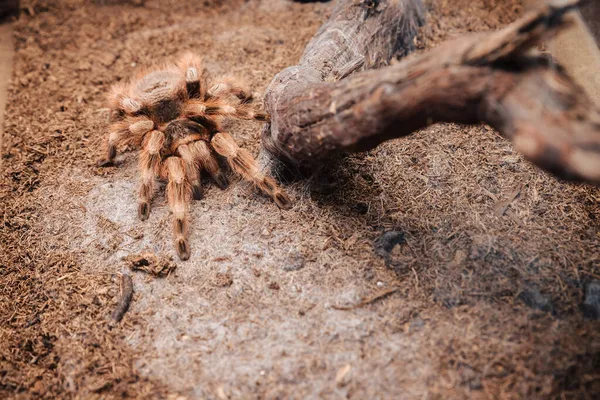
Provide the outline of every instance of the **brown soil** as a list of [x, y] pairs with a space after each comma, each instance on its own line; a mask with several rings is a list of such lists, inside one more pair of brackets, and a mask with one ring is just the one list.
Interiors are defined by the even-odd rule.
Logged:
[[[117, 168], [96, 169], [108, 123], [104, 97], [110, 85], [131, 75], [136, 67], [192, 49], [203, 55], [212, 74], [234, 73], [252, 84], [258, 99], [276, 72], [296, 62], [309, 38], [326, 18], [330, 3], [297, 4], [284, 0], [209, 2], [146, 1], [144, 7], [128, 4], [98, 6], [88, 0], [23, 0], [23, 14], [15, 27], [16, 53], [4, 125], [3, 169], [0, 180], [3, 226], [0, 232], [0, 398], [343, 398], [592, 398], [600, 392], [600, 322], [594, 319], [593, 287], [600, 279], [600, 194], [598, 189], [559, 182], [523, 160], [506, 141], [489, 128], [438, 124], [407, 138], [386, 143], [370, 153], [351, 156], [327, 175], [287, 186], [296, 204], [285, 213], [238, 178], [226, 192], [207, 182], [205, 198], [192, 206], [191, 260], [179, 263], [172, 251], [167, 207], [160, 195], [147, 222], [136, 219], [136, 154], [124, 153]], [[457, 34], [498, 28], [516, 18], [522, 9], [519, 1], [471, 0], [431, 0], [429, 18], [417, 45], [422, 52]], [[135, 293], [131, 308], [119, 325], [110, 320], [119, 296], [119, 273], [132, 273]], [[260, 123], [234, 123], [229, 128], [241, 144], [258, 154]], [[130, 270], [145, 251], [157, 256], [145, 270]], [[503, 213], [501, 201], [511, 199]]]
[[[0, 19], [0, 77], [4, 77], [7, 79], [0, 79], [0, 122], [4, 120], [4, 114], [7, 97], [7, 93], [9, 81], [11, 74], [13, 61], [14, 49], [12, 38], [12, 24], [7, 22], [3, 23]], [[2, 128], [2, 124], [0, 123], [0, 149], [2, 146], [2, 139], [3, 135]], [[0, 158], [0, 168], [2, 164], [2, 160]]]

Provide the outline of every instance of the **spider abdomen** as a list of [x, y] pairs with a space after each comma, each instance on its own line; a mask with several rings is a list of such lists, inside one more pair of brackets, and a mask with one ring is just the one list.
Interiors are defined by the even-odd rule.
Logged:
[[185, 80], [181, 75], [174, 71], [168, 70], [158, 70], [150, 73], [144, 76], [135, 86], [133, 92], [133, 97], [143, 105], [143, 112], [151, 117], [158, 123], [164, 123], [176, 119], [180, 116], [184, 102], [187, 100], [187, 96]]

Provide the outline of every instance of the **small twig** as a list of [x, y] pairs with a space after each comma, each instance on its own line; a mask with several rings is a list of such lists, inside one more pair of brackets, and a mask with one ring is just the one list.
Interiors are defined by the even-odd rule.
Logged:
[[[515, 213], [510, 210], [507, 209], [507, 210], [502, 214], [507, 216], [520, 226], [524, 226], [524, 224], [521, 220]], [[498, 197], [496, 196], [488, 190], [482, 187], [483, 192], [489, 197], [497, 204], [499, 201]]]
[[386, 297], [400, 290], [396, 287], [393, 288], [387, 289], [369, 297], [364, 299], [357, 304], [349, 306], [340, 306], [332, 305], [331, 307], [338, 310], [350, 310], [363, 307], [364, 306], [375, 302], [376, 301]]
[[509, 207], [512, 203], [520, 194], [524, 186], [523, 184], [519, 184], [509, 195], [505, 200], [501, 200], [496, 202], [494, 206], [494, 211], [496, 216], [500, 217], [506, 213]]
[[121, 296], [118, 301], [117, 306], [113, 312], [111, 316], [112, 320], [116, 323], [120, 322], [125, 314], [129, 308], [133, 295], [133, 284], [131, 276], [127, 274], [123, 274], [121, 280]]

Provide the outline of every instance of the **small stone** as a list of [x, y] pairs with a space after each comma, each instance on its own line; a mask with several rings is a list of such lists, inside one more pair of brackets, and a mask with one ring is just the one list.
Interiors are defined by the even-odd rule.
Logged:
[[454, 255], [453, 259], [449, 264], [449, 266], [454, 267], [462, 267], [467, 259], [467, 254], [463, 251], [458, 249]]
[[368, 204], [363, 202], [359, 202], [354, 206], [354, 210], [358, 213], [361, 214], [365, 214], [367, 213], [369, 209], [369, 205]]
[[214, 285], [218, 287], [228, 287], [232, 285], [233, 283], [233, 278], [231, 274], [229, 273], [216, 273], [214, 281]]
[[442, 304], [449, 309], [459, 306], [463, 304], [463, 300], [461, 294], [459, 290], [442, 288], [437, 288], [433, 290], [434, 300]]
[[405, 243], [405, 237], [404, 232], [398, 231], [388, 231], [383, 234], [374, 241], [376, 255], [377, 254], [383, 257], [387, 257], [392, 251], [396, 245], [400, 244]]
[[546, 312], [554, 312], [554, 306], [552, 302], [551, 296], [542, 294], [538, 288], [527, 288], [520, 293], [518, 297], [528, 306], [534, 309]]
[[383, 282], [379, 281], [376, 283], [377, 287], [382, 288], [385, 284]]
[[293, 271], [297, 271], [305, 267], [305, 257], [300, 253], [296, 253], [291, 255], [285, 260], [285, 261], [283, 265], [283, 270], [289, 272]]
[[225, 390], [223, 386], [221, 385], [217, 388], [216, 393], [216, 394], [219, 399], [220, 400], [226, 400], [229, 398], [225, 392]]
[[409, 326], [410, 332], [413, 332], [418, 331], [423, 327], [425, 326], [426, 322], [421, 318], [417, 317], [411, 321]]
[[594, 280], [586, 286], [585, 295], [584, 301], [582, 305], [582, 309], [584, 317], [596, 320], [600, 319], [600, 281]]
[[187, 398], [183, 396], [176, 394], [170, 394], [167, 396], [167, 400], [187, 400]]
[[397, 245], [400, 244], [405, 243], [405, 236], [404, 232], [398, 231], [389, 231], [384, 233], [374, 241], [374, 249], [376, 254], [384, 259], [385, 263], [387, 267], [398, 267], [394, 262], [397, 251], [394, 251]]
[[35, 393], [39, 394], [43, 394], [47, 391], [46, 390], [45, 386], [42, 380], [39, 380], [34, 383], [32, 391]]
[[342, 387], [347, 385], [350, 382], [351, 378], [351, 368], [352, 368], [350, 364], [347, 364], [338, 370], [336, 374], [336, 384], [338, 387]]
[[473, 369], [473, 368], [465, 364], [461, 364], [458, 369], [458, 372], [461, 379], [461, 384], [467, 386], [473, 390], [481, 390], [483, 387], [481, 381], [480, 374]]
[[117, 56], [116, 55], [109, 52], [106, 52], [101, 54], [97, 55], [97, 58], [100, 63], [107, 67], [109, 67], [113, 65], [117, 58]]

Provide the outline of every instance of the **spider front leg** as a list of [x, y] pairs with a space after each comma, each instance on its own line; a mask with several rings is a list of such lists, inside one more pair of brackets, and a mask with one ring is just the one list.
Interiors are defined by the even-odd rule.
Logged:
[[187, 52], [180, 60], [178, 64], [180, 69], [185, 72], [186, 82], [186, 87], [189, 98], [198, 98], [203, 99], [206, 94], [206, 84], [201, 59], [193, 54]]
[[179, 154], [184, 161], [185, 171], [187, 178], [190, 183], [192, 192], [192, 197], [196, 200], [200, 200], [202, 196], [202, 190], [200, 178], [200, 168], [196, 161], [194, 155], [190, 149], [188, 145], [180, 145], [177, 150]]
[[173, 228], [175, 245], [177, 253], [181, 260], [187, 260], [190, 256], [190, 249], [187, 240], [187, 234], [188, 230], [187, 221], [187, 213], [188, 207], [191, 197], [191, 187], [186, 178], [185, 165], [184, 161], [180, 157], [173, 156], [164, 161], [164, 170], [163, 175], [168, 176], [168, 182], [166, 190], [168, 202], [170, 208], [173, 214]]
[[111, 124], [106, 147], [106, 157], [98, 162], [98, 166], [103, 167], [109, 166], [114, 164], [114, 159], [117, 154], [117, 147], [128, 142], [137, 144], [138, 146], [140, 144], [144, 135], [153, 129], [154, 123], [150, 120], [146, 118], [141, 118], [137, 119], [129, 119]]
[[220, 97], [233, 96], [243, 103], [247, 102], [252, 100], [252, 95], [248, 86], [239, 80], [229, 76], [218, 78], [216, 79], [218, 83], [214, 85], [207, 91], [208, 97]]
[[193, 157], [200, 169], [207, 171], [212, 178], [222, 190], [228, 188], [228, 180], [224, 172], [221, 170], [217, 161], [207, 142], [201, 140], [188, 144]]
[[218, 116], [250, 120], [265, 121], [269, 121], [269, 116], [267, 113], [258, 111], [248, 104], [232, 104], [229, 102], [217, 99], [206, 101], [205, 114], [208, 116]]
[[206, 118], [210, 120], [216, 117], [226, 117], [250, 120], [268, 121], [270, 116], [266, 113], [254, 110], [249, 104], [236, 104], [217, 98], [211, 98], [205, 102], [198, 100], [190, 100], [185, 107], [185, 113], [188, 118], [196, 118], [194, 117]]
[[233, 170], [248, 180], [252, 182], [273, 199], [280, 208], [285, 209], [291, 208], [291, 201], [288, 196], [282, 189], [278, 187], [273, 178], [264, 175], [259, 169], [257, 163], [248, 151], [239, 147], [231, 135], [224, 132], [219, 132], [212, 137], [211, 144], [216, 152], [225, 157]]
[[226, 189], [228, 185], [228, 181], [225, 175], [219, 166], [207, 143], [203, 140], [199, 140], [185, 145], [179, 146], [177, 151], [185, 163], [185, 167], [192, 187], [192, 191], [194, 199], [199, 199], [201, 195], [199, 170], [206, 170], [221, 189]]
[[160, 170], [161, 153], [165, 139], [163, 132], [155, 130], [147, 135], [143, 142], [141, 151], [139, 157], [139, 167], [141, 174], [141, 184], [139, 194], [138, 215], [141, 220], [147, 220], [150, 210], [150, 204], [156, 188], [156, 178], [159, 174]]

